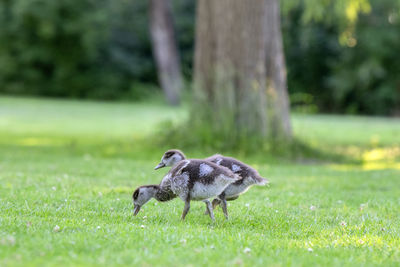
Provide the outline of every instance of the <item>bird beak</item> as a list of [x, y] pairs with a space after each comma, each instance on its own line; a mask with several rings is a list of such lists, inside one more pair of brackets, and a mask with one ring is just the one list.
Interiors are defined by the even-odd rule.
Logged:
[[140, 210], [141, 206], [137, 204], [134, 204], [134, 208], [133, 215], [136, 216]]
[[158, 170], [157, 169], [165, 167], [165, 164], [162, 162], [160, 162], [155, 168], [154, 170]]

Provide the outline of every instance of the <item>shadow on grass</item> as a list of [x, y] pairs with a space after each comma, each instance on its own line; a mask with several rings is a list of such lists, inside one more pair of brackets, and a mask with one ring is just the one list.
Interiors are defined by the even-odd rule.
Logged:
[[126, 158], [138, 160], [151, 160], [156, 163], [165, 151], [172, 148], [177, 148], [182, 150], [188, 154], [192, 158], [203, 158], [210, 155], [219, 153], [241, 158], [246, 158], [254, 163], [277, 162], [298, 162], [304, 164], [342, 163], [351, 164], [360, 164], [361, 160], [343, 153], [343, 150], [320, 147], [314, 147], [300, 140], [296, 139], [289, 142], [272, 142], [265, 140], [262, 142], [248, 142], [242, 145], [230, 147], [226, 146], [221, 146], [203, 142], [195, 136], [185, 137], [180, 137], [170, 132], [163, 131], [164, 135], [159, 132], [142, 138], [122, 139], [94, 139], [60, 138], [54, 139], [37, 137], [28, 139], [36, 142], [24, 142], [27, 140], [20, 138], [8, 139], [7, 143], [1, 145], [4, 149], [15, 155], [21, 154], [27, 156], [24, 151], [28, 150], [32, 153], [46, 157], [50, 154], [54, 155], [60, 155], [81, 156], [88, 160], [93, 157], [110, 158]]
[[253, 138], [246, 138], [235, 144], [206, 136], [193, 132], [188, 128], [180, 127], [169, 122], [164, 122], [151, 134], [139, 137], [135, 136], [122, 138], [79, 136], [51, 136], [44, 134], [30, 135], [28, 139], [26, 136], [7, 135], [3, 136], [1, 146], [11, 154], [17, 155], [20, 151], [22, 156], [27, 149], [37, 155], [43, 154], [43, 156], [51, 154], [56, 155], [69, 155], [74, 156], [79, 155], [88, 160], [92, 157], [111, 158], [124, 158], [141, 161], [151, 160], [156, 162], [167, 149], [176, 148], [183, 150], [192, 158], [201, 158], [218, 153], [228, 155], [258, 164], [275, 162], [280, 163], [321, 164], [346, 164], [360, 166], [368, 163], [369, 167], [389, 160], [393, 162], [400, 162], [400, 148], [395, 146], [389, 147], [371, 147], [348, 145], [331, 145], [323, 144], [321, 140], [315, 140], [311, 143], [296, 137], [290, 141]]
[[160, 148], [162, 147], [166, 149], [177, 148], [196, 156], [201, 157], [218, 153], [236, 156], [242, 158], [248, 158], [255, 163], [272, 162], [299, 162], [303, 164], [345, 163], [348, 164], [361, 164], [361, 158], [344, 153], [342, 149], [312, 145], [296, 137], [290, 140], [276, 138], [272, 139], [250, 136], [234, 141], [215, 136], [215, 138], [210, 138], [210, 133], [192, 131], [189, 127], [176, 125], [168, 121], [159, 125], [158, 129], [156, 133], [147, 137], [144, 141], [149, 144], [151, 143]]

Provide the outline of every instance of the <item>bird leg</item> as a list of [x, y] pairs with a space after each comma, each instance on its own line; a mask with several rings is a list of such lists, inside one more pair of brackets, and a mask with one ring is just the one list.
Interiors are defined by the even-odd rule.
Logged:
[[204, 200], [205, 204], [206, 204], [208, 213], [210, 217], [213, 220], [211, 221], [215, 221], [215, 219], [212, 206], [211, 202], [208, 200]]
[[[215, 198], [212, 202], [212, 209], [215, 210], [215, 208], [219, 205], [221, 201], [219, 199]], [[207, 207], [206, 210], [204, 214], [204, 215], [208, 215], [209, 213]]]
[[221, 200], [220, 200], [216, 198], [216, 200], [215, 198], [212, 202], [212, 206], [214, 210], [221, 202]]
[[226, 219], [228, 219], [227, 203], [227, 202], [224, 195], [219, 196], [220, 198], [220, 199], [219, 203], [224, 213]]
[[184, 209], [182, 214], [181, 219], [184, 220], [190, 208], [190, 200], [186, 200], [185, 203]]

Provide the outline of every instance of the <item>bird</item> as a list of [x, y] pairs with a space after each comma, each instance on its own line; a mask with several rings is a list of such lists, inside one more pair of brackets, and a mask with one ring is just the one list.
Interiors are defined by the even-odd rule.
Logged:
[[[235, 182], [228, 185], [226, 189], [212, 201], [212, 209], [214, 209], [220, 204], [226, 218], [228, 220], [227, 201], [231, 201], [237, 199], [240, 195], [244, 193], [253, 185], [258, 185], [262, 186], [267, 184], [270, 182], [260, 175], [255, 169], [240, 161], [234, 158], [217, 154], [203, 160], [211, 162], [229, 169], [241, 178]], [[155, 168], [155, 170], [168, 166], [173, 166], [179, 162], [185, 160], [186, 158], [185, 154], [181, 151], [177, 149], [170, 149], [164, 153], [159, 164]], [[209, 214], [208, 207], [205, 214]]]
[[218, 165], [212, 162], [199, 159], [186, 159], [178, 162], [171, 169], [164, 177], [159, 185], [147, 185], [138, 187], [133, 193], [134, 215], [136, 216], [143, 205], [153, 198], [161, 202], [168, 201], [174, 198], [179, 197], [185, 204], [182, 214], [181, 219], [184, 220], [190, 208], [190, 203], [192, 200], [197, 201], [203, 201], [206, 205], [209, 216], [214, 221], [215, 219], [211, 203], [209, 199], [220, 195], [226, 188], [230, 184], [235, 182], [240, 179], [238, 175], [234, 173], [227, 168]]

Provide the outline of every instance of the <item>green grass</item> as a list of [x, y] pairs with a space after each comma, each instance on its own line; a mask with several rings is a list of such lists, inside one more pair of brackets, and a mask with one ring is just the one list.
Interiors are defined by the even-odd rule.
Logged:
[[[148, 135], [160, 130], [156, 125], [166, 119], [180, 120], [186, 116], [185, 110], [167, 107], [158, 103], [136, 104], [121, 104], [0, 97], [0, 266], [60, 265], [93, 266], [135, 265], [144, 266], [229, 266], [233, 265], [256, 266], [339, 266], [370, 265], [399, 266], [400, 259], [400, 120], [384, 118], [294, 115], [293, 123], [296, 136], [314, 148], [340, 153], [360, 159], [360, 164], [325, 162], [303, 159], [291, 161], [260, 155], [241, 159], [255, 166], [271, 183], [270, 188], [254, 187], [229, 206], [230, 220], [226, 222], [219, 208], [216, 212], [216, 222], [212, 223], [204, 214], [204, 203], [194, 202], [185, 222], [179, 220], [184, 203], [178, 199], [167, 203], [158, 203], [153, 200], [144, 206], [137, 217], [132, 216], [131, 193], [139, 185], [159, 182], [166, 171], [153, 171], [167, 145], [158, 147], [150, 143]], [[203, 151], [187, 150], [186, 154], [198, 157], [207, 156]]]

